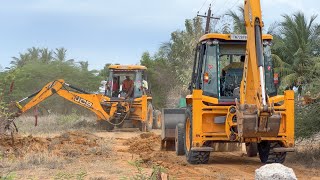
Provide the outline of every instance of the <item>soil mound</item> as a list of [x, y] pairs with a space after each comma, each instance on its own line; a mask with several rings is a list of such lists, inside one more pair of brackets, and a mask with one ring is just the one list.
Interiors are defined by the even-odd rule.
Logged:
[[150, 153], [159, 149], [160, 149], [160, 142], [161, 140], [160, 135], [156, 135], [155, 133], [149, 132], [150, 133], [145, 133], [141, 134], [137, 137], [135, 137], [128, 139], [125, 143], [124, 141], [124, 145], [129, 145], [128, 152], [141, 155], [141, 154], [146, 153]]
[[83, 131], [74, 131], [72, 132], [67, 132], [55, 137], [51, 138], [45, 138], [29, 136], [25, 137], [19, 136], [15, 136], [12, 142], [12, 137], [4, 136], [0, 137], [0, 150], [5, 156], [9, 156], [13, 155], [16, 157], [22, 157], [29, 153], [48, 152], [52, 153], [59, 156], [76, 157], [82, 155], [92, 155], [90, 154], [98, 155], [102, 155], [106, 149], [101, 147], [104, 146], [103, 139], [90, 133]]

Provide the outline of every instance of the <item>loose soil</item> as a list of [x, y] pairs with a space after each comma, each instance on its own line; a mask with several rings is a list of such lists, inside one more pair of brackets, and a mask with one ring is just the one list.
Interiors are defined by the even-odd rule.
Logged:
[[[16, 162], [30, 154], [43, 153], [48, 153], [61, 158], [64, 163], [63, 168], [56, 168], [52, 169], [39, 166], [31, 166], [26, 169], [15, 169], [16, 179], [24, 179], [28, 178], [39, 179], [65, 179], [72, 177], [68, 179], [76, 179], [82, 172], [84, 179], [117, 179], [134, 177], [138, 172], [137, 167], [133, 166], [131, 162], [140, 162], [143, 169], [143, 173], [151, 174], [153, 167], [158, 166], [164, 167], [169, 177], [176, 179], [254, 179], [254, 171], [262, 165], [257, 157], [251, 158], [247, 157], [243, 152], [212, 152], [209, 163], [204, 165], [191, 165], [187, 163], [184, 156], [176, 156], [175, 152], [171, 151], [164, 151], [160, 150], [160, 131], [156, 130], [149, 133], [142, 133], [135, 129], [117, 130], [110, 132], [94, 132], [78, 131], [64, 132], [59, 135], [51, 137], [15, 136], [13, 145], [10, 137], [2, 137], [0, 140], [0, 150], [4, 159], [14, 156]], [[292, 168], [296, 174], [298, 179], [320, 179], [320, 172], [315, 168], [308, 168], [298, 162], [293, 162], [289, 160], [293, 158], [289, 155], [288, 160], [284, 165]], [[0, 167], [0, 174], [6, 174], [12, 170], [9, 165]]]

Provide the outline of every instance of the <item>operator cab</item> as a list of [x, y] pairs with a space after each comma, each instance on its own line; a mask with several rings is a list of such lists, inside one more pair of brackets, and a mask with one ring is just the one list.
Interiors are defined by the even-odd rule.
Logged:
[[122, 97], [137, 98], [142, 96], [143, 95], [147, 94], [148, 88], [146, 84], [147, 80], [146, 69], [148, 69], [144, 66], [134, 65], [110, 65], [109, 68], [109, 75], [106, 86], [106, 90], [105, 95], [109, 97], [118, 98]]
[[[242, 79], [245, 58], [246, 50], [246, 43], [247, 35], [217, 34], [205, 34], [200, 40], [197, 46], [196, 51], [190, 90], [195, 89], [202, 89], [204, 95], [214, 97], [219, 99], [219, 103], [234, 103], [235, 98], [239, 99], [240, 91], [240, 86]], [[271, 35], [263, 35], [264, 55], [266, 91], [270, 97], [276, 95], [276, 90], [273, 78], [273, 67], [270, 48], [272, 37]]]

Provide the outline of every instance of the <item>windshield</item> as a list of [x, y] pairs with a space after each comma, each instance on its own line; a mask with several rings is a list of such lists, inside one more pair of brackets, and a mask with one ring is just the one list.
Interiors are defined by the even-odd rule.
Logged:
[[139, 70], [126, 71], [120, 70], [110, 70], [110, 71], [108, 79], [106, 86], [106, 95], [110, 97], [127, 97], [125, 96], [137, 98], [135, 97], [141, 97], [143, 93], [142, 88], [142, 77], [143, 71]]
[[203, 64], [203, 73], [202, 78], [208, 77], [208, 78], [207, 82], [204, 78], [202, 81], [203, 83], [203, 87], [204, 94], [212, 96], [218, 96], [218, 74], [217, 70], [218, 70], [217, 66], [218, 66], [217, 62], [217, 58], [216, 54], [217, 54], [216, 46], [214, 45], [206, 45], [207, 47], [204, 56], [205, 60]]

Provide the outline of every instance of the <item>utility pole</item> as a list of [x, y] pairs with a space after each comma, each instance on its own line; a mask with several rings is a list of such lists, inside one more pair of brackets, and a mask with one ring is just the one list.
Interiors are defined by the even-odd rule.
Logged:
[[219, 20], [221, 18], [215, 17], [214, 18], [212, 13], [211, 15], [211, 3], [209, 7], [207, 14], [206, 12], [205, 15], [201, 15], [197, 14], [198, 17], [202, 17], [206, 18], [206, 21], [205, 34], [208, 34], [210, 30], [210, 23], [211, 19], [215, 19]]

